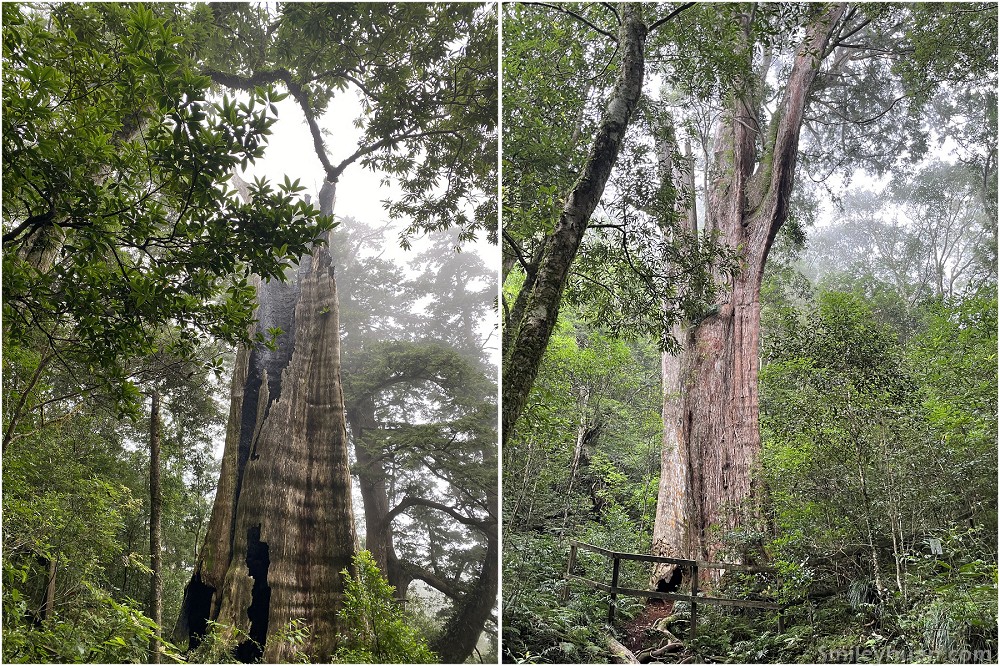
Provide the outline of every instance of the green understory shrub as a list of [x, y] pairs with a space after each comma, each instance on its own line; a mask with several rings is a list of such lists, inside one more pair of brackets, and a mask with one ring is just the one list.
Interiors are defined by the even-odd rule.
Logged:
[[394, 598], [394, 589], [382, 575], [369, 551], [360, 551], [353, 560], [357, 575], [353, 576], [345, 569], [342, 573], [346, 582], [344, 607], [339, 614], [345, 630], [341, 635], [342, 642], [333, 659], [340, 663], [437, 663], [437, 657], [430, 649], [426, 641], [408, 622], [409, 616]]

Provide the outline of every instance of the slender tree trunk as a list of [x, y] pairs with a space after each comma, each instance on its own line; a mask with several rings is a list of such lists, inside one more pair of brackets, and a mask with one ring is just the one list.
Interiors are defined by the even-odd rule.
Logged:
[[[814, 19], [805, 26], [805, 35], [793, 59], [784, 94], [765, 137], [757, 137], [757, 113], [752, 84], [733, 92], [717, 131], [706, 218], [729, 247], [742, 253], [743, 263], [731, 280], [729, 296], [688, 328], [681, 360], [680, 409], [680, 450], [686, 450], [686, 459], [664, 456], [665, 466], [687, 465], [693, 502], [684, 507], [683, 495], [660, 497], [657, 524], [684, 516], [691, 531], [695, 557], [712, 560], [721, 545], [720, 537], [740, 523], [739, 511], [753, 494], [751, 471], [760, 454], [758, 386], [760, 318], [760, 289], [764, 265], [773, 240], [788, 214], [800, 128], [808, 95], [833, 28], [846, 8], [842, 4], [818, 9]], [[662, 475], [674, 479], [683, 473], [665, 468]], [[763, 139], [764, 155], [756, 155], [759, 141]]]
[[885, 584], [882, 579], [881, 564], [878, 552], [878, 548], [875, 538], [875, 531], [872, 516], [872, 508], [865, 470], [865, 457], [863, 447], [859, 438], [855, 437], [854, 442], [858, 476], [862, 502], [865, 513], [865, 524], [872, 563], [876, 591], [880, 600], [884, 598], [886, 594]]
[[582, 386], [578, 403], [580, 413], [569, 480], [566, 492], [566, 503], [564, 508], [563, 529], [565, 530], [568, 524], [568, 518], [572, 503], [572, 494], [579, 469], [581, 459], [586, 442], [592, 437], [593, 429], [588, 418], [588, 409], [590, 393], [589, 388]]
[[10, 443], [23, 410], [35, 386], [42, 375], [43, 371], [50, 361], [55, 358], [55, 354], [45, 351], [41, 358], [26, 386], [22, 389], [20, 397], [8, 421], [7, 428], [3, 435], [2, 450], [3, 455], [7, 452]]
[[377, 565], [390, 584], [394, 586], [396, 598], [402, 600], [406, 598], [407, 589], [411, 579], [400, 566], [395, 550], [392, 528], [387, 518], [390, 509], [384, 462], [367, 448], [363, 438], [365, 430], [374, 430], [377, 426], [374, 413], [375, 406], [371, 396], [365, 396], [351, 411], [351, 419], [356, 465], [360, 491], [363, 501], [366, 531], [365, 546], [371, 553]]
[[[511, 507], [507, 524], [512, 527], [518, 525], [526, 525], [526, 523], [518, 520], [521, 507], [529, 493], [528, 489], [534, 470], [533, 461], [534, 463], [535, 441], [533, 437], [526, 442], [527, 454], [524, 465], [521, 469], [520, 482], [520, 486], [516, 500]], [[508, 489], [506, 494], [508, 501], [514, 496], [512, 489]], [[509, 466], [506, 462], [504, 466]]]
[[622, 53], [619, 74], [580, 176], [569, 193], [557, 224], [545, 241], [540, 262], [532, 280], [527, 281], [514, 306], [513, 318], [505, 335], [503, 378], [502, 443], [506, 444], [525, 405], [557, 318], [561, 299], [569, 271], [616, 160], [631, 118], [640, 98], [644, 72], [644, 47], [648, 28], [641, 20], [640, 6], [631, 2], [622, 6], [622, 21], [618, 40]]
[[42, 621], [51, 617], [54, 611], [54, 607], [56, 594], [56, 578], [58, 566], [58, 556], [54, 554], [48, 561], [48, 570], [46, 590], [44, 601], [40, 614]]
[[[294, 619], [303, 619], [311, 634], [302, 649], [315, 660], [327, 660], [336, 647], [339, 610], [342, 606], [343, 580], [339, 572], [351, 568], [357, 547], [352, 506], [344, 405], [340, 374], [339, 316], [335, 281], [328, 248], [318, 245], [289, 283], [267, 282], [258, 285], [258, 326], [261, 332], [278, 325], [283, 331], [274, 350], [263, 347], [239, 351], [233, 381], [231, 410], [220, 480], [205, 541], [192, 579], [187, 587], [174, 638], [198, 645], [210, 619], [246, 633], [250, 638], [237, 645], [236, 658], [246, 662], [260, 659], [274, 664], [292, 659], [293, 646], [266, 640], [271, 632], [279, 631]], [[334, 186], [327, 182], [320, 194], [322, 212], [332, 214]]]
[[150, 663], [161, 663], [162, 611], [162, 594], [161, 524], [162, 502], [160, 453], [161, 441], [160, 395], [158, 390], [154, 388], [151, 396], [149, 481], [150, 497], [150, 558], [151, 580], [149, 599], [149, 616], [156, 625], [149, 644]]

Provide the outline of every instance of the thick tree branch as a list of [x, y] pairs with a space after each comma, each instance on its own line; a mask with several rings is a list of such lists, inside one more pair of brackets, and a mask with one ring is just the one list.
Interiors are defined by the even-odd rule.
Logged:
[[767, 226], [767, 237], [772, 240], [787, 216], [788, 201], [792, 190], [800, 132], [810, 88], [818, 73], [822, 57], [835, 26], [846, 10], [846, 3], [841, 3], [833, 6], [807, 29], [806, 36], [796, 52], [783, 99], [778, 111], [778, 120], [773, 129], [773, 140], [768, 168], [754, 175], [762, 181], [753, 183], [751, 189], [761, 193], [755, 201], [749, 202], [754, 209], [754, 218]]
[[454, 600], [459, 600], [469, 591], [463, 587], [456, 584], [435, 574], [416, 564], [409, 561], [401, 561], [400, 565], [404, 572], [413, 579], [423, 581], [446, 596]]
[[670, 21], [682, 12], [690, 8], [696, 4], [695, 2], [688, 2], [673, 10], [666, 16], [654, 22], [648, 29], [649, 34], [653, 33], [658, 28], [662, 25]]
[[563, 6], [542, 2], [526, 2], [523, 4], [540, 6], [556, 10], [572, 17], [584, 24], [596, 32], [610, 39], [615, 43], [619, 42], [617, 36], [610, 32], [598, 27], [582, 16]]
[[44, 213], [38, 215], [34, 215], [28, 218], [10, 232], [2, 236], [2, 241], [4, 245], [18, 240], [23, 233], [28, 230], [27, 237], [31, 236], [40, 228], [52, 222], [55, 215], [54, 211], [50, 209]]
[[405, 497], [403, 501], [387, 513], [385, 519], [386, 523], [390, 522], [397, 516], [411, 507], [422, 506], [440, 511], [447, 514], [463, 525], [473, 527], [485, 533], [490, 533], [491, 529], [495, 531], [496, 525], [491, 521], [481, 520], [467, 516], [454, 508], [429, 499], [413, 497]]
[[276, 83], [282, 83], [299, 105], [303, 112], [313, 140], [314, 150], [330, 182], [336, 182], [343, 168], [337, 171], [331, 163], [327, 154], [320, 129], [308, 99], [308, 93], [287, 68], [280, 68], [272, 70], [260, 70], [248, 77], [207, 68], [202, 73], [208, 76], [216, 83], [230, 88], [251, 91], [258, 86]]

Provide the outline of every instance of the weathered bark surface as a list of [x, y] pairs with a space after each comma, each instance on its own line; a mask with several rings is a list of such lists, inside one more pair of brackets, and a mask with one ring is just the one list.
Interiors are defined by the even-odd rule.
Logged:
[[[316, 659], [326, 659], [335, 650], [337, 614], [342, 605], [343, 582], [339, 572], [350, 566], [357, 548], [350, 489], [345, 413], [340, 374], [340, 342], [336, 287], [329, 252], [323, 245], [303, 260], [296, 278], [287, 283], [267, 282], [258, 285], [258, 329], [276, 326], [284, 330], [274, 351], [259, 347], [239, 352], [233, 382], [230, 418], [219, 486], [205, 542], [195, 573], [187, 589], [174, 637], [197, 645], [209, 619], [245, 631], [263, 650], [249, 640], [238, 645], [237, 657], [246, 662], [261, 657], [271, 664], [291, 659], [290, 646], [267, 641], [267, 636], [294, 619], [304, 619], [311, 632], [305, 650]], [[332, 210], [332, 185], [326, 184], [320, 200]]]
[[161, 440], [160, 395], [158, 390], [154, 389], [151, 398], [150, 427], [150, 459], [149, 463], [150, 513], [150, 558], [151, 582], [149, 604], [149, 617], [155, 623], [154, 634], [149, 641], [150, 663], [161, 663], [160, 641], [162, 621], [162, 586], [161, 527], [162, 499], [160, 461]]
[[618, 38], [622, 53], [620, 72], [580, 176], [568, 196], [558, 222], [546, 241], [537, 270], [519, 295], [514, 307], [510, 330], [505, 332], [503, 380], [502, 443], [506, 443], [525, 405], [555, 323], [569, 270], [615, 163], [631, 118], [640, 98], [644, 73], [644, 48], [648, 27], [642, 22], [639, 5], [623, 4], [621, 26]]
[[[683, 420], [681, 406], [681, 358], [665, 352], [661, 358], [663, 393], [662, 419], [664, 428], [661, 455], [661, 474], [658, 488], [657, 505], [651, 549], [651, 554], [657, 556], [688, 558], [692, 555], [692, 537], [689, 518], [692, 499], [692, 465], [697, 463], [691, 460], [687, 443], [682, 435]], [[661, 579], [668, 579], [673, 570], [673, 565], [653, 564], [649, 587], [654, 588]], [[676, 326], [673, 332], [675, 336], [682, 335], [681, 326]]]
[[[698, 463], [692, 459], [688, 443], [682, 436], [683, 420], [681, 405], [682, 380], [684, 369], [679, 355], [663, 353], [661, 357], [661, 372], [663, 395], [662, 411], [663, 435], [661, 454], [661, 473], [651, 549], [651, 555], [682, 558], [692, 558], [693, 541], [689, 517], [693, 500], [693, 486], [696, 477], [691, 466]], [[657, 144], [658, 168], [661, 175], [661, 187], [674, 196], [677, 221], [683, 231], [690, 235], [687, 240], [693, 243], [698, 230], [693, 163], [688, 144], [684, 161], [677, 159], [678, 147], [672, 119], [668, 118]], [[675, 566], [659, 563], [652, 566], [650, 588], [656, 589], [661, 580], [668, 581], [674, 572]], [[671, 336], [682, 345], [690, 322], [680, 321], [672, 327]], [[660, 225], [666, 237], [674, 234], [670, 225]]]
[[687, 459], [664, 456], [663, 476], [675, 478], [681, 474], [675, 466], [689, 466], [693, 502], [686, 506], [668, 490], [658, 504], [657, 523], [670, 521], [672, 516], [685, 516], [694, 539], [692, 556], [712, 560], [721, 545], [719, 537], [739, 524], [738, 510], [753, 494], [751, 470], [760, 454], [758, 375], [760, 320], [760, 288], [765, 262], [773, 240], [787, 217], [801, 123], [810, 87], [820, 66], [827, 42], [846, 6], [837, 5], [827, 9], [806, 27], [805, 35], [795, 55], [782, 101], [764, 140], [764, 155], [756, 155], [756, 107], [750, 92], [734, 95], [718, 129], [707, 216], [730, 248], [741, 250], [745, 262], [732, 281], [728, 301], [719, 304], [718, 310], [688, 329], [680, 364], [680, 450], [687, 450]]

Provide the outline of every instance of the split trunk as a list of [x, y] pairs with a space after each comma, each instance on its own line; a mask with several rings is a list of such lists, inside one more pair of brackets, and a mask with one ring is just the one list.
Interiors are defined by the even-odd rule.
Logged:
[[[753, 508], [753, 470], [760, 453], [758, 386], [760, 319], [760, 288], [767, 255], [778, 231], [787, 218], [801, 125], [810, 87], [822, 62], [831, 33], [846, 9], [843, 4], [819, 8], [805, 27], [804, 37], [796, 52], [782, 98], [765, 137], [756, 136], [759, 103], [753, 96], [762, 86], [746, 85], [732, 92], [717, 131], [707, 203], [706, 228], [718, 231], [723, 242], [743, 256], [740, 268], [728, 281], [728, 295], [700, 321], [692, 322], [681, 331], [683, 350], [679, 358], [665, 363], [664, 427], [666, 438], [653, 548], [697, 559], [713, 559], [722, 547], [723, 536], [741, 524], [740, 511]], [[732, 553], [737, 558], [749, 558], [751, 553]]]

